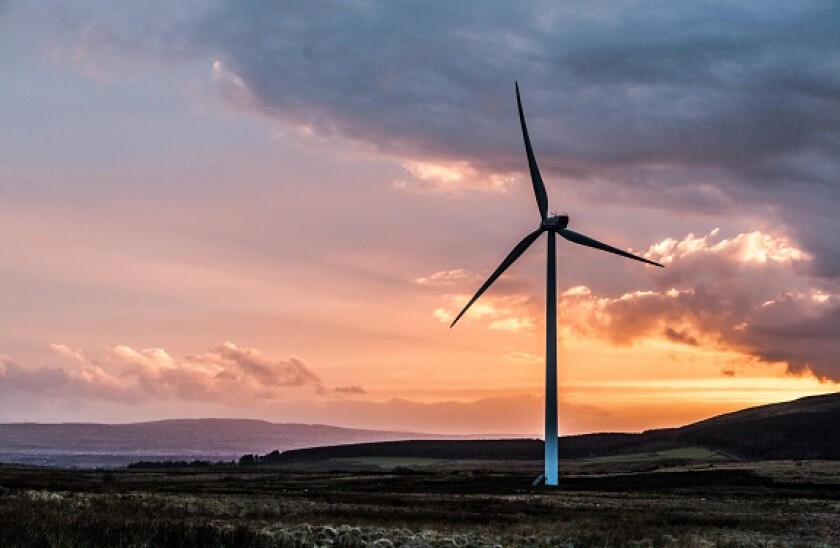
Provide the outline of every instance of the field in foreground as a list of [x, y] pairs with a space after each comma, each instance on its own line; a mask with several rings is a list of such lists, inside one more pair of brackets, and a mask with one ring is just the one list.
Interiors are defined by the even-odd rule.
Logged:
[[396, 460], [375, 470], [246, 469], [154, 470], [66, 470], [0, 465], [0, 546], [497, 546], [840, 546], [840, 463], [823, 461], [709, 462], [641, 460], [610, 462], [599, 460], [565, 462], [559, 490], [529, 485], [540, 466], [538, 462], [502, 463], [450, 463], [445, 469], [428, 463], [412, 468]]

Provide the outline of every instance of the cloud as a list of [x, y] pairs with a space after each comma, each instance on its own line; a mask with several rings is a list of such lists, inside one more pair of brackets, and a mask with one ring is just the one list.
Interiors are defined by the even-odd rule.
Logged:
[[515, 360], [520, 361], [531, 363], [542, 363], [545, 358], [541, 355], [536, 355], [526, 352], [515, 352], [508, 355], [511, 358]]
[[700, 238], [691, 233], [679, 241], [672, 238], [668, 238], [650, 247], [645, 256], [666, 265], [672, 263], [675, 258], [685, 258], [698, 253], [705, 253], [713, 255], [725, 255], [736, 261], [747, 263], [765, 263], [769, 261], [779, 263], [790, 263], [803, 261], [810, 258], [808, 254], [794, 246], [787, 237], [772, 236], [758, 231], [740, 234], [731, 240], [724, 239], [712, 244], [713, 239], [718, 236], [720, 231], [716, 228]]
[[655, 272], [655, 290], [630, 292], [616, 297], [598, 296], [587, 287], [575, 287], [560, 293], [560, 306], [568, 322], [579, 335], [604, 338], [616, 344], [629, 344], [641, 338], [658, 337], [681, 344], [735, 348], [769, 362], [786, 362], [791, 371], [811, 370], [819, 376], [840, 379], [840, 340], [835, 336], [840, 330], [840, 299], [823, 278], [812, 275], [806, 267], [811, 258], [787, 237], [759, 232], [744, 233], [724, 240], [716, 229], [703, 236], [688, 235], [681, 239], [667, 239], [652, 246], [643, 255], [667, 264], [667, 269]]
[[81, 349], [74, 349], [64, 344], [58, 343], [49, 344], [49, 348], [56, 354], [80, 363], [86, 363], [87, 361]]
[[[653, 294], [633, 293], [621, 298], [576, 297], [613, 341], [627, 341], [652, 331], [675, 340], [737, 344], [769, 360], [778, 359], [837, 378], [838, 368], [831, 355], [840, 314], [836, 297], [840, 274], [840, 217], [835, 214], [840, 198], [840, 35], [835, 29], [840, 12], [837, 2], [790, 3], [777, 0], [760, 7], [733, 1], [677, 5], [663, 0], [640, 7], [634, 2], [538, 3], [427, 4], [351, 3], [242, 3], [224, 1], [171, 11], [168, 2], [147, 2], [117, 9], [96, 3], [59, 2], [56, 39], [76, 54], [74, 63], [146, 59], [171, 62], [186, 58], [206, 62], [208, 83], [233, 105], [325, 139], [335, 136], [364, 143], [404, 165], [410, 177], [396, 185], [414, 190], [503, 189], [506, 184], [524, 184], [525, 167], [512, 94], [512, 81], [519, 80], [538, 158], [549, 187], [558, 183], [588, 200], [718, 216], [762, 217], [762, 231], [738, 235], [738, 242], [715, 240], [716, 250], [696, 237], [664, 242], [647, 252], [670, 262]], [[490, 299], [483, 313], [490, 319], [500, 309]], [[440, 319], [451, 317], [454, 304], [435, 312]], [[517, 310], [504, 317], [524, 317]]]
[[434, 5], [351, 2], [312, 4], [226, 1], [188, 4], [176, 9], [161, 0], [116, 8], [96, 2], [57, 2], [49, 12], [55, 27], [55, 48], [76, 64], [124, 71], [129, 67], [193, 60], [207, 62], [208, 83], [236, 108], [258, 113], [321, 138], [340, 136], [370, 145], [401, 162], [410, 176], [395, 183], [410, 190], [504, 189], [515, 175], [525, 171], [512, 94], [512, 81], [519, 79], [536, 151], [550, 186], [555, 181], [600, 201], [714, 213], [751, 211], [785, 224], [815, 258], [812, 267], [825, 276], [840, 276], [839, 244], [832, 236], [840, 227], [833, 205], [839, 201], [840, 141], [837, 137], [840, 124], [840, 38], [833, 23], [840, 18], [840, 5], [834, 2], [793, 3], [776, 0], [757, 8], [737, 1], [677, 5], [663, 0], [646, 4], [642, 10], [632, 1], [557, 4], [549, 1], [521, 4], [498, 1]]
[[[787, 235], [753, 231], [725, 238], [718, 228], [703, 235], [689, 234], [680, 238], [667, 238], [640, 252], [645, 257], [666, 264], [666, 269], [651, 271], [652, 289], [630, 291], [616, 296], [598, 295], [588, 286], [574, 286], [560, 292], [558, 304], [564, 323], [576, 336], [600, 338], [616, 345], [627, 345], [644, 338], [655, 338], [686, 345], [735, 349], [767, 362], [786, 362], [791, 373], [810, 369], [819, 377], [840, 379], [840, 302], [840, 285], [815, 274], [809, 267], [814, 258]], [[474, 304], [465, 318], [494, 330], [532, 332], [541, 322], [541, 307], [527, 279], [503, 276], [496, 285]], [[477, 277], [462, 269], [452, 269], [416, 279], [417, 284], [438, 292], [449, 305], [435, 309], [433, 317], [448, 324], [469, 298]]]
[[395, 188], [425, 192], [438, 192], [455, 193], [466, 190], [476, 190], [492, 192], [507, 192], [514, 179], [514, 174], [489, 174], [467, 162], [426, 162], [410, 161], [404, 163], [403, 167], [409, 172], [410, 177], [397, 180], [394, 184]]
[[678, 330], [671, 327], [666, 327], [663, 332], [664, 336], [670, 341], [693, 346], [699, 346], [699, 341], [686, 330]]
[[227, 70], [224, 64], [221, 60], [215, 60], [212, 65], [211, 73], [216, 85], [216, 89], [221, 96], [230, 104], [236, 108], [243, 110], [250, 110], [255, 109], [256, 100], [247, 85], [241, 78]]
[[510, 317], [496, 320], [490, 323], [489, 328], [492, 330], [497, 330], [517, 332], [522, 331], [530, 331], [535, 326], [535, 322], [533, 318], [527, 317], [522, 318], [518, 317]]
[[62, 344], [49, 345], [57, 354], [74, 364], [73, 368], [25, 366], [5, 357], [0, 364], [0, 390], [66, 398], [71, 399], [79, 397], [136, 404], [153, 401], [184, 400], [200, 402], [246, 404], [254, 400], [273, 401], [287, 397], [291, 388], [311, 388], [320, 393], [324, 392], [322, 380], [301, 360], [293, 357], [285, 360], [274, 360], [266, 357], [254, 348], [237, 346], [229, 341], [201, 354], [175, 359], [160, 347], [139, 350], [126, 346], [116, 346], [110, 349], [106, 358], [95, 363], [86, 359], [80, 350], [74, 350]]
[[[469, 311], [463, 318], [467, 321], [481, 321], [487, 324], [490, 329], [494, 330], [518, 332], [529, 332], [537, 325], [536, 314], [536, 298], [528, 293], [499, 293], [494, 285], [492, 292], [488, 291], [470, 307]], [[450, 302], [450, 306], [437, 308], [433, 313], [434, 317], [443, 323], [451, 323], [455, 316], [473, 295], [466, 294], [448, 294], [443, 297]]]
[[442, 323], [446, 323], [447, 324], [451, 323], [454, 318], [454, 316], [451, 312], [446, 309], [442, 307], [437, 307], [433, 312], [433, 317]]
[[213, 364], [226, 364], [229, 370], [235, 370], [240, 375], [246, 377], [253, 377], [262, 382], [284, 387], [311, 385], [321, 385], [321, 380], [298, 358], [292, 357], [284, 361], [275, 361], [265, 358], [258, 350], [248, 347], [238, 347], [230, 342], [226, 342], [212, 352], [195, 358]]
[[456, 284], [460, 284], [465, 281], [474, 282], [479, 280], [478, 275], [470, 273], [463, 269], [453, 269], [451, 270], [439, 271], [425, 277], [419, 277], [415, 279], [415, 283], [422, 286], [431, 286], [435, 287], [446, 286], [451, 286]]
[[138, 394], [124, 386], [120, 380], [94, 365], [87, 364], [70, 372], [58, 367], [28, 367], [9, 358], [0, 358], [0, 393], [17, 392], [39, 397], [60, 398], [86, 398], [133, 403], [139, 403]]
[[[530, 332], [537, 325], [536, 314], [536, 300], [530, 292], [531, 284], [527, 279], [518, 275], [506, 273], [496, 280], [491, 289], [472, 305], [468, 313], [462, 321], [483, 320], [491, 330], [518, 332]], [[433, 317], [442, 323], [449, 324], [473, 295], [464, 291], [476, 291], [483, 281], [482, 276], [464, 269], [452, 269], [433, 273], [428, 276], [416, 278], [415, 283], [436, 292], [445, 291], [443, 298], [448, 302], [448, 306], [436, 308], [432, 313]]]
[[362, 387], [357, 385], [350, 385], [346, 386], [340, 386], [333, 389], [334, 392], [341, 395], [358, 395], [367, 394], [366, 390]]
[[840, 220], [833, 211], [840, 194], [836, 173], [840, 172], [840, 37], [833, 23], [840, 18], [840, 5], [834, 2], [793, 3], [776, 0], [757, 8], [737, 1], [677, 5], [663, 0], [646, 4], [643, 10], [630, 1], [561, 4], [549, 1], [521, 4], [498, 1], [450, 4], [312, 3], [238, 2], [190, 3], [179, 8], [157, 0], [117, 8], [98, 2], [57, 1], [46, 11], [55, 28], [53, 48], [77, 66], [122, 72], [187, 61], [207, 63], [207, 83], [235, 108], [258, 113], [319, 138], [337, 136], [369, 145], [405, 165], [408, 176], [394, 183], [401, 188], [439, 192], [475, 189], [502, 191], [510, 184], [527, 184], [512, 90], [513, 81], [519, 79], [536, 151], [549, 186], [556, 183], [594, 200], [719, 214], [749, 212], [766, 216], [768, 224], [783, 224], [814, 258], [810, 267], [823, 276], [840, 277]]

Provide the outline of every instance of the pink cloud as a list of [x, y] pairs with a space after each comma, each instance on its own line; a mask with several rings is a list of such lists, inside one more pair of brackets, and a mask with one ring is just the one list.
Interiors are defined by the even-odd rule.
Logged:
[[515, 178], [512, 173], [497, 173], [491, 172], [464, 161], [415, 161], [403, 161], [403, 166], [411, 176], [399, 179], [394, 184], [395, 188], [411, 191], [443, 193], [459, 193], [470, 190], [500, 193], [507, 193]]
[[439, 287], [460, 284], [466, 281], [471, 282], [476, 282], [480, 281], [479, 276], [464, 269], [453, 269], [451, 270], [439, 271], [424, 277], [419, 277], [415, 279], [415, 283], [422, 286]]
[[219, 403], [246, 403], [254, 400], [273, 401], [287, 397], [292, 388], [311, 388], [321, 393], [325, 390], [321, 379], [299, 358], [292, 357], [285, 360], [270, 359], [254, 348], [238, 346], [229, 341], [204, 353], [177, 359], [161, 348], [136, 349], [126, 346], [111, 347], [105, 359], [95, 363], [86, 359], [81, 351], [58, 343], [51, 345], [51, 349], [67, 361], [72, 363], [72, 367], [39, 367], [27, 366], [5, 357], [0, 364], [0, 390], [70, 398], [83, 397], [128, 403], [138, 403], [159, 400], [182, 400]]
[[[530, 292], [531, 284], [527, 279], [513, 274], [505, 274], [498, 279], [487, 293], [470, 308], [467, 321], [477, 320], [485, 323], [492, 330], [519, 332], [531, 332], [538, 323], [537, 319], [539, 308], [537, 301]], [[414, 283], [435, 291], [446, 291], [442, 296], [448, 304], [435, 309], [431, 314], [440, 322], [448, 324], [473, 295], [469, 292], [477, 290], [484, 279], [481, 275], [462, 269], [453, 269], [434, 273], [428, 276], [416, 278]]]
[[[559, 305], [563, 323], [578, 336], [600, 338], [617, 345], [627, 345], [643, 338], [658, 338], [681, 344], [736, 349], [768, 362], [786, 362], [793, 373], [810, 368], [817, 376], [840, 379], [840, 341], [835, 335], [840, 332], [840, 290], [830, 280], [814, 275], [810, 266], [813, 258], [786, 235], [752, 231], [724, 239], [717, 228], [706, 234], [664, 239], [643, 252], [644, 256], [663, 263], [668, 267], [651, 273], [653, 288], [629, 291], [617, 296], [599, 295], [587, 286], [575, 286], [559, 292]], [[472, 307], [468, 317], [490, 329], [532, 331], [541, 319], [541, 306], [526, 279], [505, 276]], [[477, 276], [460, 269], [452, 269], [418, 279], [418, 284], [440, 292], [445, 305], [437, 308], [433, 314], [439, 321], [448, 323], [470, 296]]]
[[75, 349], [60, 343], [54, 343], [49, 345], [50, 349], [56, 354], [63, 357], [82, 363], [86, 363], [87, 361], [81, 349]]
[[819, 376], [840, 379], [840, 343], [835, 336], [840, 330], [840, 302], [825, 280], [811, 275], [806, 267], [811, 257], [788, 238], [756, 231], [721, 240], [717, 229], [701, 237], [690, 234], [682, 239], [667, 239], [650, 247], [645, 256], [664, 263], [668, 268], [655, 272], [655, 290], [629, 292], [617, 297], [598, 296], [586, 287], [572, 288], [562, 293], [560, 306], [570, 325], [581, 335], [605, 338], [615, 344], [628, 344], [643, 337], [661, 337], [677, 343], [735, 348], [769, 362], [786, 361], [791, 372], [809, 368]]

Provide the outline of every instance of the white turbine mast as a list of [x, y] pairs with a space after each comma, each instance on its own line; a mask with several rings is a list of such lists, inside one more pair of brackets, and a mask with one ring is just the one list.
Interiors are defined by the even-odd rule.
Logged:
[[[541, 219], [539, 227], [520, 241], [478, 290], [452, 322], [450, 329], [471, 306], [511, 264], [515, 262], [543, 232], [547, 233], [546, 310], [546, 374], [545, 397], [545, 470], [544, 475], [545, 485], [558, 486], [558, 429], [557, 406], [557, 373], [556, 278], [555, 233], [573, 243], [598, 249], [659, 267], [663, 265], [635, 255], [603, 243], [567, 228], [569, 216], [565, 214], [548, 216], [548, 198], [531, 145], [524, 116], [517, 81], [516, 86], [517, 105], [531, 179]], [[542, 479], [538, 477], [535, 485]]]

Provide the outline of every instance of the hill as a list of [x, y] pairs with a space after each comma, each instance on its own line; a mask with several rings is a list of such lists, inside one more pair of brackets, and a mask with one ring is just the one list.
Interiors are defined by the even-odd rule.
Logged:
[[[789, 402], [760, 406], [718, 416], [677, 428], [652, 430], [637, 434], [623, 433], [603, 433], [561, 437], [558, 443], [561, 458], [586, 458], [704, 448], [735, 458], [752, 459], [815, 459], [840, 460], [840, 393], [826, 395], [806, 397]], [[254, 462], [285, 463], [315, 461], [337, 458], [389, 457], [410, 458], [500, 460], [541, 459], [543, 454], [543, 441], [531, 439], [505, 440], [421, 440], [355, 444], [327, 447], [315, 447], [274, 453]]]
[[0, 424], [0, 462], [85, 467], [124, 465], [137, 460], [197, 459], [224, 460], [236, 459], [245, 452], [263, 453], [278, 449], [283, 451], [304, 447], [414, 438], [441, 437], [425, 434], [344, 428], [322, 425], [272, 423], [268, 421], [240, 419], [180, 419], [124, 424], [69, 423], [52, 424], [22, 423]]
[[723, 449], [745, 458], [764, 459], [840, 459], [840, 393], [818, 396], [811, 396], [788, 402], [756, 407], [715, 417], [662, 433], [679, 442]]
[[[187, 460], [234, 460], [244, 454], [271, 455], [270, 460], [251, 457], [251, 461], [292, 462], [325, 460], [331, 458], [390, 457], [449, 459], [500, 460], [542, 459], [542, 441], [534, 439], [482, 440], [459, 440], [428, 434], [343, 428], [323, 425], [285, 424], [243, 419], [185, 419], [123, 424], [66, 423], [62, 424], [17, 423], [0, 425], [0, 462], [82, 467], [119, 466], [138, 461]], [[840, 460], [840, 393], [802, 398], [791, 402], [760, 406], [722, 415], [677, 428], [647, 431], [639, 434], [605, 433], [560, 437], [560, 451], [562, 458], [583, 458], [678, 450], [693, 447], [704, 447], [736, 458], [757, 459], [823, 459]]]

